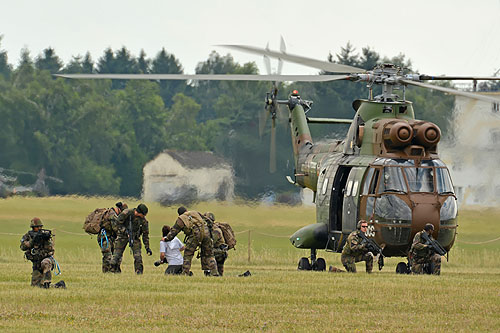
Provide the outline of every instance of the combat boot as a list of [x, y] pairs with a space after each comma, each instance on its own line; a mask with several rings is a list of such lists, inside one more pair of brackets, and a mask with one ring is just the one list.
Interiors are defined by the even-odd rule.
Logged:
[[45, 282], [42, 286], [43, 289], [49, 289], [50, 288], [50, 284], [52, 283], [48, 282]]

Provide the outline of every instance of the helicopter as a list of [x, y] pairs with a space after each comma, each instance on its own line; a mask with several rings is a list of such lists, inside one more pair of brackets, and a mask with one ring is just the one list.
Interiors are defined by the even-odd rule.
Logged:
[[[55, 182], [62, 183], [63, 181], [58, 178], [46, 175], [45, 169], [43, 168], [36, 174], [28, 172], [10, 169], [0, 168], [0, 198], [6, 198], [15, 195], [26, 195], [45, 196], [49, 195], [49, 188], [45, 180], [50, 180]], [[20, 175], [37, 176], [35, 183], [28, 185], [18, 185], [18, 179], [15, 175]]]
[[[453, 247], [458, 225], [457, 215], [458, 211], [457, 200], [448, 168], [439, 157], [438, 144], [441, 138], [441, 129], [432, 122], [416, 119], [412, 102], [405, 99], [405, 93], [408, 86], [420, 87], [498, 104], [500, 100], [492, 97], [431, 84], [423, 81], [454, 80], [499, 80], [499, 77], [461, 76], [436, 76], [414, 73], [404, 74], [403, 69], [392, 64], [381, 64], [370, 70], [289, 54], [282, 49], [278, 51], [243, 45], [220, 45], [228, 48], [312, 67], [328, 73], [323, 75], [292, 75], [270, 74], [266, 75], [170, 74], [55, 74], [60, 77], [78, 79], [202, 80], [273, 81], [273, 86], [265, 100], [265, 109], [273, 120], [273, 131], [280, 104], [287, 107], [295, 167], [294, 176], [287, 176], [288, 181], [293, 185], [312, 190], [316, 209], [316, 222], [297, 230], [289, 239], [296, 248], [310, 250], [310, 257], [302, 257], [299, 262], [299, 269], [323, 271], [327, 268], [324, 258], [318, 258], [317, 250], [341, 252], [349, 234], [356, 229], [357, 222], [362, 219], [368, 221], [368, 229], [365, 234], [380, 246], [385, 257], [408, 257], [414, 235], [422, 229], [427, 222], [434, 226], [433, 237], [448, 251]], [[352, 104], [355, 114], [354, 119], [318, 118], [309, 117], [308, 113], [312, 108], [313, 102], [302, 98], [295, 89], [286, 100], [278, 100], [276, 82], [285, 81], [325, 82], [338, 80], [365, 83], [368, 89], [368, 98], [355, 100]], [[309, 127], [311, 123], [333, 124], [337, 123], [350, 125], [346, 138], [332, 143], [314, 144]], [[377, 86], [381, 86], [381, 94], [374, 96], [372, 89]], [[408, 263], [402, 262], [397, 265], [408, 267]], [[402, 91], [402, 96], [396, 95], [396, 91]]]

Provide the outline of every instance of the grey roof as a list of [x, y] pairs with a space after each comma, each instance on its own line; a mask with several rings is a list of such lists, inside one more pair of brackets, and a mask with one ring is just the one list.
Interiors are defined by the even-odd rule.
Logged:
[[215, 155], [211, 152], [189, 151], [178, 151], [166, 150], [162, 152], [169, 155], [178, 162], [185, 167], [190, 169], [207, 168], [230, 168], [229, 164], [224, 158]]

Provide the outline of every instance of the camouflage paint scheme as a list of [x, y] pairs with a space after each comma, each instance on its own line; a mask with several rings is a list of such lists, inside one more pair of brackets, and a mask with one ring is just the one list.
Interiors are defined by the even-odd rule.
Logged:
[[[442, 246], [448, 250], [453, 246], [457, 229], [456, 199], [453, 192], [440, 193], [436, 190], [441, 174], [449, 175], [445, 164], [438, 159], [437, 148], [440, 132], [438, 127], [431, 123], [415, 120], [412, 103], [407, 101], [385, 102], [370, 100], [357, 100], [352, 104], [356, 112], [345, 140], [327, 144], [313, 144], [303, 106], [295, 101], [289, 100], [291, 135], [296, 167], [294, 178], [295, 185], [309, 188], [315, 193], [316, 213], [316, 223], [300, 228], [289, 239], [296, 248], [317, 249], [329, 249], [340, 252], [349, 234], [356, 229], [356, 222], [361, 219], [368, 220], [369, 226], [367, 236], [372, 238], [384, 248], [384, 256], [407, 256], [414, 236], [427, 223], [432, 223], [435, 228], [434, 234]], [[418, 168], [426, 163], [428, 167], [438, 179], [434, 181], [434, 190], [427, 192], [386, 192], [381, 185], [383, 171], [399, 162], [403, 174], [405, 168]], [[395, 212], [384, 208], [388, 200], [398, 202], [400, 210]], [[408, 134], [408, 142], [402, 145], [398, 140], [402, 134], [403, 139]], [[423, 128], [430, 136], [427, 141], [422, 139]]]

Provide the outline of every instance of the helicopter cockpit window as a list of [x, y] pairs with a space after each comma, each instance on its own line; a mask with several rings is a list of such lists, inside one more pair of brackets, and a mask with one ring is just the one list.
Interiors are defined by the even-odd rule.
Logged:
[[398, 221], [399, 223], [403, 223], [411, 221], [412, 216], [412, 212], [409, 206], [401, 199], [395, 195], [383, 195], [377, 199], [375, 207], [375, 214], [379, 217], [388, 220]]
[[454, 194], [453, 186], [451, 180], [448, 169], [444, 168], [436, 168], [436, 182], [437, 192], [440, 194]]
[[434, 173], [434, 168], [404, 168], [406, 177], [411, 191], [414, 192], [434, 192], [434, 183], [433, 179]]
[[375, 190], [377, 186], [380, 172], [380, 169], [375, 169], [374, 176], [373, 174], [373, 179], [371, 182], [369, 189], [369, 194], [375, 194]]
[[407, 186], [400, 167], [384, 167], [381, 182], [377, 193], [389, 192], [406, 193], [407, 191]]
[[365, 177], [364, 185], [363, 186], [363, 190], [362, 194], [365, 195], [366, 195], [369, 193], [369, 189], [373, 174], [375, 169], [373, 168], [369, 168], [367, 173]]

